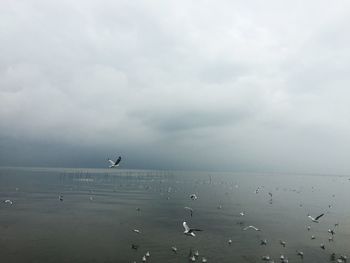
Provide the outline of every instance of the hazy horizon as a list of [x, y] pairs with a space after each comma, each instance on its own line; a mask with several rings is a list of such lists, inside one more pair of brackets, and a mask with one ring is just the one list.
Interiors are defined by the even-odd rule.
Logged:
[[0, 4], [0, 166], [105, 167], [107, 158], [123, 157], [122, 168], [142, 169], [232, 171], [333, 174], [350, 174], [349, 103], [350, 59], [350, 2], [338, 1], [331, 4], [327, 1], [240, 1], [168, 2], [88, 0], [49, 2], [41, 0], [17, 1], [4, 0]]

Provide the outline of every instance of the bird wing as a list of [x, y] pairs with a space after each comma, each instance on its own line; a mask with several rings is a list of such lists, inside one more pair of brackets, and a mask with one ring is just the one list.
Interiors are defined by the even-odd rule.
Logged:
[[202, 229], [198, 229], [194, 228], [195, 229], [189, 229], [192, 231], [204, 231]]
[[246, 230], [250, 228], [251, 228], [257, 231], [259, 231], [259, 229], [254, 226], [251, 225], [246, 227], [242, 230]]
[[107, 160], [113, 165], [115, 165], [115, 162], [109, 159]]
[[322, 214], [316, 217], [315, 220], [317, 220], [323, 216], [324, 214], [323, 212]]
[[190, 231], [190, 229], [186, 222], [183, 222], [183, 227], [184, 227], [186, 232]]
[[118, 165], [119, 164], [121, 160], [121, 156], [119, 156], [115, 163], [115, 165]]

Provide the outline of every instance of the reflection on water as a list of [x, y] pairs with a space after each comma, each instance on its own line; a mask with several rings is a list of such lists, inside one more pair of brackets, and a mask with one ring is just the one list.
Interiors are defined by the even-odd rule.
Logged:
[[[330, 262], [332, 253], [336, 253], [335, 258], [349, 253], [350, 223], [348, 206], [350, 181], [346, 177], [317, 176], [230, 174], [154, 171], [86, 169], [82, 170], [67, 169], [19, 168], [1, 168], [0, 174], [0, 258], [2, 262], [140, 262], [146, 251], [151, 252], [147, 262], [188, 262], [190, 251], [199, 251], [198, 262], [205, 256], [209, 262], [262, 262], [262, 256], [267, 256], [279, 263], [281, 253], [292, 262], [303, 262], [295, 251], [300, 250], [304, 252], [304, 262]], [[191, 227], [204, 229], [193, 237], [184, 235], [182, 221], [187, 221]], [[314, 217], [324, 212], [325, 216], [320, 219], [320, 223], [313, 223], [307, 217], [308, 213]], [[331, 235], [327, 230], [334, 227], [339, 222], [333, 241], [327, 241]], [[243, 228], [250, 225], [258, 227], [261, 231], [250, 229], [243, 232]], [[190, 195], [194, 193], [198, 196], [198, 200], [191, 200]], [[185, 206], [193, 208], [193, 217], [189, 211]], [[177, 247], [177, 253], [172, 252], [172, 247]], [[286, 242], [285, 248], [281, 244], [281, 239]], [[12, 200], [12, 205], [3, 201]], [[266, 244], [261, 245], [261, 241], [266, 239]], [[320, 248], [322, 242], [326, 249]], [[137, 228], [141, 233], [134, 232]], [[312, 228], [307, 230], [308, 224]]]

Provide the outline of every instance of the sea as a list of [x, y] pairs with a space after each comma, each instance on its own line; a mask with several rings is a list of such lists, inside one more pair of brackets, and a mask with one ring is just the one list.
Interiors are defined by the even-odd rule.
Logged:
[[[350, 256], [350, 182], [349, 176], [304, 174], [233, 173], [111, 169], [25, 168], [1, 167], [0, 172], [0, 262], [9, 263], [53, 263], [72, 262], [76, 263], [147, 262], [217, 262], [282, 262], [281, 255], [285, 258], [285, 262], [345, 262], [345, 257]], [[187, 222], [190, 228], [200, 229], [194, 237], [184, 234], [183, 222]], [[317, 222], [312, 222], [308, 215], [315, 217], [323, 214]], [[250, 228], [243, 230], [249, 226], [257, 227], [259, 231]], [[192, 217], [190, 210], [183, 207], [189, 207], [193, 210]], [[297, 254], [302, 251], [303, 257]], [[280, 242], [285, 242], [285, 248]]]

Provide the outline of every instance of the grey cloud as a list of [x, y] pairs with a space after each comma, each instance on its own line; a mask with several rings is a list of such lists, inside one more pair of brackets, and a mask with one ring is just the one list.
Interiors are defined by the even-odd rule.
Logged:
[[[350, 168], [344, 161], [350, 150], [343, 146], [349, 132], [348, 73], [350, 53], [346, 45], [349, 34], [348, 2], [340, 1], [331, 5], [326, 1], [314, 1], [303, 3], [273, 1], [269, 3], [254, 1], [249, 5], [243, 1], [226, 1], [197, 3], [188, 1], [166, 2], [124, 1], [70, 1], [50, 2], [39, 0], [24, 1], [1, 1], [0, 6], [0, 110], [1, 165], [13, 164], [12, 157], [26, 165], [92, 165], [100, 168], [100, 156], [120, 151], [127, 155], [127, 167], [228, 170], [331, 171], [347, 172]], [[71, 159], [65, 156], [75, 152]], [[328, 149], [329, 153], [319, 154]]]
[[186, 110], [180, 109], [174, 110], [167, 112], [153, 112], [139, 113], [135, 113], [131, 115], [135, 118], [141, 119], [143, 123], [148, 126], [156, 129], [166, 133], [168, 132], [170, 133], [210, 127], [219, 127], [224, 126], [239, 125], [239, 123], [249, 117], [248, 113], [244, 112], [240, 109], [233, 109], [227, 110], [220, 112], [214, 109], [210, 109], [208, 105], [208, 108], [200, 110]]

